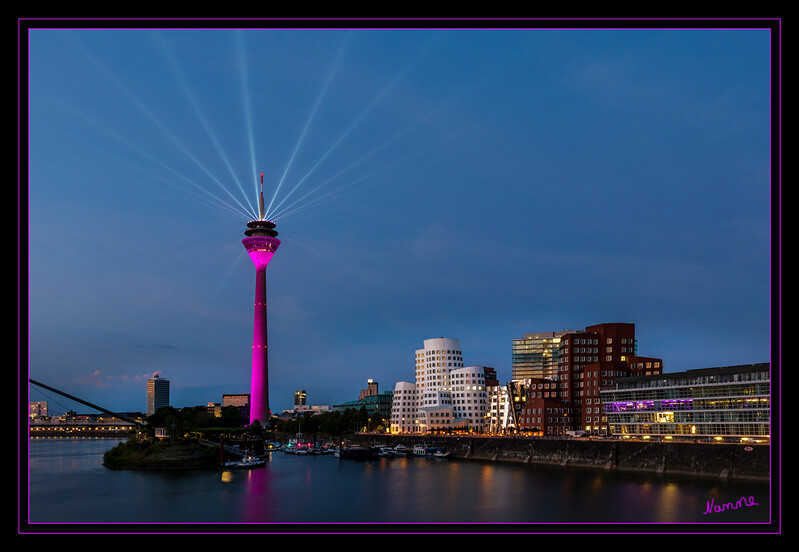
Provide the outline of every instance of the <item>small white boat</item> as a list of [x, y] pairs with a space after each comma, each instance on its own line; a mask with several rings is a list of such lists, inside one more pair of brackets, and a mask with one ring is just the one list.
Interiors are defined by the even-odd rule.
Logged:
[[447, 458], [451, 453], [447, 451], [440, 447], [435, 447], [423, 445], [415, 445], [413, 449], [413, 454], [417, 456], [433, 457], [438, 458]]
[[266, 464], [266, 459], [260, 458], [247, 454], [240, 460], [223, 462], [221, 467], [236, 469], [246, 469], [250, 468], [261, 467]]
[[426, 452], [427, 447], [424, 445], [418, 445], [418, 444], [413, 446], [413, 454], [417, 456], [424, 456]]

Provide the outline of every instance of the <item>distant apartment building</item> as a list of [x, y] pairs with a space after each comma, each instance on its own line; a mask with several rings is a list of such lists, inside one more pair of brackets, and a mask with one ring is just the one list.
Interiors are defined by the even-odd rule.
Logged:
[[651, 375], [640, 375], [617, 379], [613, 388], [603, 390], [601, 396], [611, 432], [615, 435], [629, 436], [680, 437], [719, 439], [729, 438], [758, 439], [770, 439], [770, 365], [766, 363], [701, 369]]
[[291, 409], [284, 410], [280, 413], [280, 417], [288, 419], [308, 414], [318, 414], [331, 412], [335, 409], [329, 405], [311, 405], [307, 403], [307, 394], [305, 389], [295, 390], [293, 394], [293, 405]]
[[170, 406], [170, 385], [169, 380], [161, 378], [159, 374], [155, 373], [147, 382], [146, 389], [146, 415], [149, 416], [154, 414], [159, 408]]
[[222, 409], [231, 406], [238, 408], [244, 420], [249, 420], [250, 410], [250, 394], [246, 393], [241, 393], [235, 394], [222, 394]]
[[334, 411], [337, 409], [328, 405], [305, 405], [298, 405], [294, 408], [289, 410], [283, 410], [280, 414], [280, 418], [293, 418], [308, 414], [320, 414]]
[[378, 382], [368, 379], [367, 382], [367, 389], [362, 389], [359, 395], [359, 400], [363, 400], [365, 397], [369, 396], [378, 395]]
[[348, 409], [360, 410], [361, 408], [365, 409], [370, 418], [377, 414], [385, 420], [389, 420], [392, 413], [392, 401], [393, 393], [390, 391], [378, 392], [378, 383], [372, 380], [368, 380], [367, 389], [361, 391], [357, 400], [349, 401], [344, 403], [333, 405], [333, 410], [342, 412]]
[[48, 416], [48, 403], [45, 401], [30, 401], [29, 404], [29, 418], [43, 418]]

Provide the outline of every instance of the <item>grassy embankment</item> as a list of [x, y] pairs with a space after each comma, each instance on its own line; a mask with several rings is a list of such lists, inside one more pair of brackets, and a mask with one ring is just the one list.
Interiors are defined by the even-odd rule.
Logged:
[[163, 442], [139, 441], [131, 439], [116, 446], [105, 453], [103, 459], [103, 465], [111, 469], [138, 469], [147, 470], [213, 468], [219, 465], [220, 452], [218, 446], [210, 447], [205, 447], [194, 441]]

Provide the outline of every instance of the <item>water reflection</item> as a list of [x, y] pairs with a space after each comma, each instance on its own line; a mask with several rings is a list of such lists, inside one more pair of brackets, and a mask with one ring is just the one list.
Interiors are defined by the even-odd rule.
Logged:
[[[309, 522], [431, 522], [508, 522], [512, 523], [593, 522], [768, 522], [768, 486], [732, 484], [703, 480], [673, 480], [654, 476], [638, 477], [611, 472], [511, 464], [418, 458], [403, 458], [355, 461], [323, 456], [300, 456], [272, 453], [266, 466], [250, 470], [204, 470], [177, 473], [114, 471], [102, 468], [102, 453], [116, 443], [91, 447], [90, 443], [44, 443], [31, 449], [31, 521], [235, 522], [264, 523]], [[716, 504], [738, 500], [742, 495], [758, 497], [759, 506], [703, 516], [707, 501], [715, 500]]]

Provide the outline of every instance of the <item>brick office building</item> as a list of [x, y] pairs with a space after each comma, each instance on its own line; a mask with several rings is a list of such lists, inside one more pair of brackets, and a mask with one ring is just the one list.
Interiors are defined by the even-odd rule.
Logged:
[[617, 377], [661, 374], [663, 369], [662, 359], [638, 356], [634, 323], [606, 323], [586, 327], [583, 331], [570, 332], [561, 337], [558, 367], [558, 398], [572, 409], [573, 429], [593, 434], [603, 434], [608, 432], [607, 416], [602, 406], [600, 391], [614, 386]]

